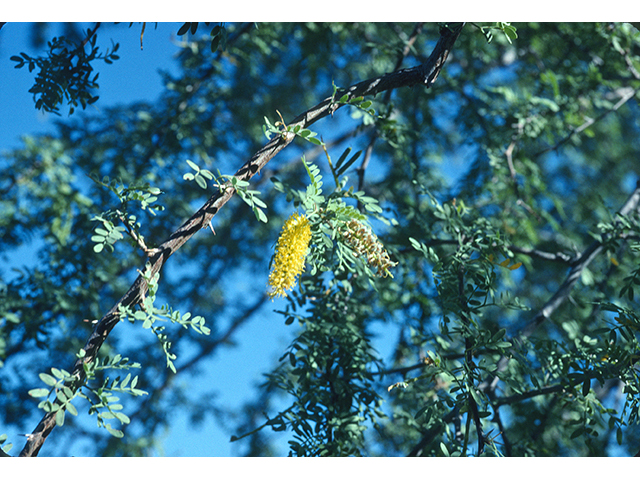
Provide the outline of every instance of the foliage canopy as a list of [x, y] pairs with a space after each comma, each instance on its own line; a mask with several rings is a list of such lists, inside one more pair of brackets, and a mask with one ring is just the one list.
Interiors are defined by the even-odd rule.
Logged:
[[[158, 451], [163, 429], [182, 411], [195, 423], [211, 418], [227, 425], [245, 455], [342, 456], [346, 455], [501, 456], [634, 455], [640, 450], [639, 384], [640, 189], [639, 136], [640, 32], [629, 23], [514, 24], [184, 24], [176, 30], [181, 37], [178, 74], [163, 73], [164, 90], [157, 101], [79, 112], [72, 108], [98, 102], [91, 61], [117, 61], [117, 42], [100, 55], [97, 46], [112, 34], [106, 25], [95, 25], [77, 39], [55, 37], [46, 56], [13, 55], [16, 66], [37, 70], [32, 92], [36, 108], [56, 113], [66, 99], [70, 115], [58, 122], [56, 135], [24, 137], [22, 147], [1, 154], [0, 249], [7, 260], [16, 247], [29, 243], [37, 252], [37, 265], [0, 272], [0, 423], [29, 431], [44, 417], [22, 454], [42, 453], [63, 455], [71, 442], [90, 439], [93, 455], [148, 455]], [[222, 409], [211, 392], [193, 394], [186, 384], [214, 374], [201, 368], [227, 342], [242, 342], [242, 324], [282, 320], [290, 330], [290, 342], [275, 365], [263, 365], [264, 383], [238, 409]], [[267, 285], [275, 244], [294, 245], [306, 265], [285, 298], [272, 301]], [[291, 236], [277, 244], [283, 223], [295, 213], [304, 226], [304, 243]], [[86, 429], [77, 418], [95, 413], [99, 429]]]

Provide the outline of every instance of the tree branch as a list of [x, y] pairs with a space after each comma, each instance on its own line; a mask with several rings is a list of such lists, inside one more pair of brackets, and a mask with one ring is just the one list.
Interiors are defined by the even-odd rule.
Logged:
[[640, 89], [629, 89], [623, 93], [619, 101], [615, 105], [608, 109], [604, 110], [601, 114], [594, 118], [588, 118], [579, 126], [571, 129], [569, 133], [565, 137], [558, 141], [555, 145], [549, 146], [538, 152], [533, 155], [534, 159], [550, 151], [556, 151], [563, 145], [573, 138], [573, 136], [578, 134], [609, 115], [610, 114], [616, 111], [629, 100], [637, 94]]
[[[380, 130], [376, 127], [371, 136], [370, 142], [365, 150], [365, 154], [360, 166], [357, 170], [358, 178], [358, 190], [362, 191], [364, 187], [364, 182], [365, 172], [370, 160], [373, 150], [374, 145], [380, 134]], [[423, 22], [418, 22], [413, 31], [399, 55], [393, 70], [396, 71], [400, 69], [405, 58], [409, 54], [414, 43], [417, 38], [422, 31], [423, 26]], [[388, 104], [391, 97], [392, 90], [386, 90], [382, 104]]]
[[[373, 95], [389, 90], [421, 84], [428, 88], [434, 83], [465, 23], [459, 23], [443, 27], [440, 32], [440, 37], [432, 53], [424, 64], [390, 73], [379, 77], [361, 82], [345, 89], [339, 89], [335, 97], [340, 98], [347, 93], [349, 100], [362, 96]], [[84, 364], [94, 363], [99, 350], [111, 331], [119, 321], [119, 307], [132, 307], [141, 302], [148, 289], [146, 282], [140, 274], [126, 293], [100, 320], [84, 346], [85, 356], [77, 361], [72, 370], [73, 382], [69, 387], [74, 393], [82, 386], [86, 379]], [[234, 193], [234, 188], [221, 188], [196, 212], [165, 241], [158, 247], [157, 252], [150, 259], [150, 269], [148, 273], [152, 276], [159, 272], [170, 256], [174, 253], [201, 229], [206, 227], [219, 210], [230, 200]], [[235, 177], [246, 182], [259, 172], [273, 157], [291, 143], [296, 136], [290, 132], [284, 132], [275, 137], [257, 152], [236, 172]], [[27, 443], [19, 455], [24, 457], [36, 456], [47, 438], [55, 426], [55, 412], [45, 414], [32, 433], [27, 436]], [[337, 103], [332, 96], [295, 118], [289, 125], [304, 128], [333, 113], [344, 104]], [[229, 180], [225, 185], [232, 186]]]
[[[567, 277], [556, 293], [547, 302], [520, 334], [521, 338], [530, 336], [536, 328], [554, 313], [557, 309], [568, 297], [577, 280], [583, 271], [603, 248], [603, 242], [595, 241], [574, 260], [572, 268]], [[541, 395], [553, 394], [568, 387], [565, 385], [558, 384], [506, 397], [491, 398], [492, 405], [496, 410], [503, 405], [507, 405]], [[640, 209], [640, 180], [638, 180], [635, 189], [618, 212], [622, 216], [626, 216]], [[499, 380], [498, 376], [493, 375], [478, 385], [478, 390], [486, 392], [489, 397], [495, 389]], [[425, 434], [420, 441], [407, 456], [419, 456], [423, 448], [434, 438], [434, 433], [430, 431]], [[383, 372], [383, 374], [392, 373], [399, 373], [404, 374], [413, 369], [424, 368], [426, 364], [422, 363]], [[503, 371], [506, 367], [509, 358], [502, 356], [497, 364], [498, 371]], [[552, 258], [548, 258], [550, 254], [539, 251], [537, 256], [550, 260], [568, 260], [562, 256], [556, 256]], [[453, 410], [442, 420], [446, 423], [452, 420], [455, 411]], [[511, 247], [516, 251], [520, 250], [518, 253], [533, 254], [534, 250], [525, 251]]]
[[[571, 291], [584, 270], [591, 262], [603, 249], [603, 242], [599, 241], [594, 241], [591, 245], [584, 250], [574, 261], [571, 269], [565, 280], [559, 288], [554, 294], [537, 313], [514, 340], [521, 338], [527, 338], [563, 304], [569, 296]], [[634, 211], [640, 209], [640, 180], [638, 180], [635, 189], [618, 212], [622, 216], [626, 216], [630, 214]], [[490, 391], [494, 390], [499, 380], [498, 376], [492, 376], [483, 382], [479, 387], [483, 391], [489, 390]], [[506, 367], [508, 360], [507, 356], [502, 356], [497, 364], [498, 371], [502, 371]]]
[[[599, 241], [594, 241], [574, 262], [568, 276], [558, 290], [545, 304], [522, 332], [522, 336], [527, 337], [543, 322], [551, 316], [557, 309], [568, 297], [575, 284], [584, 270], [591, 262], [603, 249], [603, 242]], [[623, 217], [638, 209], [640, 204], [640, 179], [635, 189], [620, 210], [619, 213]]]
[[468, 377], [467, 390], [467, 402], [471, 417], [467, 411], [467, 429], [465, 432], [465, 448], [462, 453], [466, 456], [466, 443], [469, 433], [468, 428], [469, 424], [469, 420], [472, 416], [476, 430], [478, 447], [477, 456], [481, 455], [484, 451], [485, 437], [477, 403], [470, 390], [475, 388], [475, 376], [476, 366], [473, 360], [474, 353], [473, 348], [473, 342], [468, 329], [471, 324], [469, 308], [464, 290], [465, 283], [464, 278], [465, 271], [462, 265], [458, 268], [458, 293], [460, 305], [460, 311], [459, 316], [465, 327], [464, 339], [465, 343], [465, 352], [464, 361]]

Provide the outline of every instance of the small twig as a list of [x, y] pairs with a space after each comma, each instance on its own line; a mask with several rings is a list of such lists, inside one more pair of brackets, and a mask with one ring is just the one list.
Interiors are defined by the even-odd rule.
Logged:
[[586, 119], [584, 123], [577, 127], [570, 130], [568, 134], [554, 145], [546, 148], [538, 152], [533, 155], [534, 158], [538, 157], [547, 152], [556, 150], [569, 141], [573, 136], [578, 134], [587, 128], [606, 117], [610, 114], [616, 111], [629, 100], [635, 96], [639, 89], [632, 89], [623, 94], [620, 100], [612, 107], [594, 118], [585, 117]]
[[[379, 128], [376, 127], [367, 146], [363, 160], [357, 170], [358, 180], [358, 190], [362, 191], [364, 187], [364, 181], [366, 169], [368, 167], [375, 143], [380, 135]], [[416, 23], [416, 25], [412, 33], [406, 43], [395, 64], [393, 71], [398, 71], [402, 65], [403, 61], [410, 52], [412, 47], [420, 33], [422, 32], [423, 22]], [[390, 89], [385, 92], [382, 103], [387, 104], [389, 103], [393, 90]]]
[[528, 248], [523, 248], [512, 245], [507, 247], [507, 249], [515, 253], [523, 254], [532, 257], [536, 257], [544, 260], [553, 261], [557, 261], [567, 263], [571, 263], [575, 260], [573, 257], [565, 253], [561, 252], [548, 252], [536, 249]]
[[95, 26], [93, 30], [89, 29], [87, 31], [87, 35], [83, 41], [81, 45], [82, 49], [86, 45], [95, 34], [97, 30], [100, 26], [102, 22], [96, 22]]
[[507, 149], [505, 150], [505, 154], [515, 195], [517, 199], [516, 204], [523, 207], [527, 212], [535, 217], [538, 221], [542, 220], [535, 210], [523, 200], [520, 194], [519, 186], [517, 180], [517, 173], [513, 161], [513, 152], [516, 146], [518, 140], [522, 134], [522, 125], [518, 123], [518, 133], [515, 135]]
[[279, 111], [280, 110], [276, 110], [276, 112], [280, 118], [280, 122], [276, 122], [275, 125], [276, 126], [282, 126], [284, 131], [288, 130], [287, 129], [287, 127], [282, 115]]
[[[575, 258], [570, 271], [565, 280], [559, 288], [537, 313], [525, 328], [520, 331], [515, 341], [528, 337], [558, 309], [569, 297], [571, 291], [584, 270], [603, 249], [603, 242], [599, 241], [595, 241]], [[623, 217], [631, 213], [640, 209], [640, 180], [638, 181], [635, 189], [618, 212]], [[499, 381], [499, 377], [496, 374], [488, 378], [479, 385], [479, 389], [483, 391], [491, 391], [495, 389]], [[503, 371], [506, 367], [509, 359], [503, 355], [497, 363], [497, 371]]]
[[557, 385], [553, 385], [517, 394], [507, 397], [502, 397], [496, 398], [493, 404], [496, 408], [504, 405], [508, 405], [539, 396], [547, 395], [560, 392], [566, 389], [566, 385], [558, 384]]
[[516, 191], [516, 195], [518, 196], [518, 187], [516, 179], [516, 171], [513, 162], [513, 152], [516, 145], [516, 139], [514, 138], [511, 142], [507, 149], [506, 148], [505, 154], [512, 182], [514, 183], [514, 187]]
[[358, 181], [358, 190], [362, 191], [364, 187], [365, 172], [367, 168], [371, 158], [375, 142], [379, 136], [379, 131], [377, 128], [373, 133], [371, 137], [370, 141], [366, 148], [364, 157], [361, 164], [357, 169]]
[[[506, 457], [512, 457], [512, 445], [505, 433], [505, 428], [500, 414], [499, 409], [495, 408], [494, 411], [494, 420], [498, 426], [499, 430], [499, 434], [498, 434], [493, 438], [495, 438], [499, 435], [502, 437]], [[494, 442], [493, 439], [489, 439], [490, 444]]]
[[142, 25], [140, 37], [140, 45], [142, 51], [143, 49], [143, 41], [144, 31], [145, 33], [146, 22], [142, 22]]
[[[470, 412], [473, 419], [476, 430], [478, 446], [477, 456], [481, 455], [484, 450], [485, 440], [477, 402], [469, 389], [475, 388], [475, 378], [474, 374], [476, 366], [473, 360], [473, 342], [467, 331], [464, 335], [465, 347], [465, 361], [468, 371], [469, 381], [467, 387], [468, 391], [467, 396], [467, 400]], [[469, 308], [464, 291], [464, 272], [465, 274], [464, 266], [460, 266], [458, 270], [458, 293], [460, 304], [460, 318], [467, 328], [470, 325]], [[465, 435], [465, 452], [469, 431], [470, 417], [468, 413], [467, 428]]]
[[[581, 276], [583, 271], [602, 250], [604, 241], [595, 241], [577, 257], [567, 277], [556, 293], [546, 303], [543, 307], [522, 332], [521, 335], [525, 337], [529, 336], [535, 329], [539, 325], [553, 314], [557, 309], [568, 297], [576, 282]], [[619, 211], [620, 216], [626, 216], [639, 207], [640, 203], [640, 180], [634, 191]]]
[[[201, 350], [194, 356], [179, 367], [180, 372], [184, 373], [196, 368], [200, 363], [204, 359], [218, 348], [229, 343], [229, 340], [236, 331], [247, 323], [251, 318], [269, 299], [268, 295], [264, 294], [251, 306], [233, 319], [227, 329], [215, 339], [201, 345]], [[175, 375], [170, 372], [163, 379], [160, 385], [143, 400], [135, 411], [127, 415], [132, 420], [139, 416], [144, 412], [148, 405], [159, 401], [160, 397], [159, 392], [165, 391], [169, 386]], [[123, 434], [133, 423], [131, 422], [121, 427]]]
[[125, 227], [127, 231], [131, 237], [143, 251], [148, 257], [152, 256], [156, 253], [160, 250], [156, 248], [150, 250], [146, 245], [143, 238], [141, 236], [137, 235], [135, 231], [131, 227], [128, 222], [124, 219], [122, 215], [118, 215], [118, 217], [121, 221]]
[[467, 456], [467, 451], [469, 439], [470, 428], [471, 420], [471, 415], [467, 414], [466, 422], [465, 426], [464, 439], [463, 447], [462, 448], [463, 456]]

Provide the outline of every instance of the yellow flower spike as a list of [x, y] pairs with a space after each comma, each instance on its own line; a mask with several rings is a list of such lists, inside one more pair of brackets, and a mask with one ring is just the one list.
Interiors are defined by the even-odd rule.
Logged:
[[285, 223], [277, 243], [275, 257], [272, 270], [269, 276], [268, 284], [274, 289], [269, 294], [272, 299], [277, 296], [287, 297], [285, 290], [291, 290], [296, 284], [297, 276], [304, 271], [305, 259], [311, 237], [311, 230], [309, 222], [306, 216], [294, 213]]

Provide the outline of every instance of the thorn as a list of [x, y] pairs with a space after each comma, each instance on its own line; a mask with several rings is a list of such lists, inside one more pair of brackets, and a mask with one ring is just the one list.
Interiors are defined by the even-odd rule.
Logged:
[[209, 226], [214, 235], [216, 235], [216, 233], [212, 224], [212, 221], [210, 221], [209, 224]]

